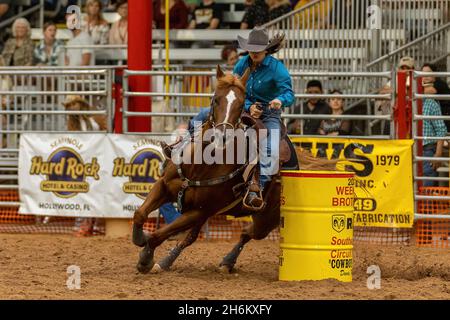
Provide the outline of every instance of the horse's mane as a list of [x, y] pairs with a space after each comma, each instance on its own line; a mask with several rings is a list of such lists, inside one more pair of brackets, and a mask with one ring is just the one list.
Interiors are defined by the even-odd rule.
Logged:
[[217, 79], [217, 88], [220, 89], [225, 89], [231, 86], [235, 86], [242, 90], [243, 93], [245, 93], [245, 87], [239, 78], [235, 75], [228, 73], [222, 77]]

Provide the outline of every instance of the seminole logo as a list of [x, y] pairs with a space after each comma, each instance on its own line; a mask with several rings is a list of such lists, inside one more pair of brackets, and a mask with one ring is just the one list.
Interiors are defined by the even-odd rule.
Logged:
[[45, 175], [47, 179], [40, 183], [40, 190], [47, 192], [52, 192], [57, 196], [63, 198], [69, 198], [81, 193], [87, 193], [89, 190], [89, 185], [86, 181], [86, 177], [92, 177], [96, 180], [99, 180], [99, 174], [100, 166], [98, 163], [97, 158], [93, 157], [91, 163], [85, 163], [80, 155], [71, 148], [64, 147], [56, 149], [45, 162], [41, 156], [34, 156], [31, 161], [30, 175]]
[[125, 183], [122, 188], [125, 193], [134, 194], [144, 200], [154, 184], [160, 177], [160, 164], [164, 158], [157, 150], [151, 148], [147, 148], [139, 151], [131, 158], [130, 163], [126, 162], [125, 158], [121, 157], [114, 159], [113, 177], [128, 177], [129, 181]]

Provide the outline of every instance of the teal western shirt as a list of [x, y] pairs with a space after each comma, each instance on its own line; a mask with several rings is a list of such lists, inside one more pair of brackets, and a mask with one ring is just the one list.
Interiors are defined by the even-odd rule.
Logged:
[[[253, 70], [246, 84], [246, 95], [244, 108], [248, 112], [251, 105], [256, 102], [260, 102], [265, 105], [274, 99], [278, 99], [282, 102], [282, 107], [288, 107], [293, 104], [295, 99], [292, 87], [292, 81], [288, 71], [282, 62], [268, 54], [254, 72]], [[238, 61], [234, 68], [233, 73], [242, 76], [249, 65], [250, 56], [248, 55]]]

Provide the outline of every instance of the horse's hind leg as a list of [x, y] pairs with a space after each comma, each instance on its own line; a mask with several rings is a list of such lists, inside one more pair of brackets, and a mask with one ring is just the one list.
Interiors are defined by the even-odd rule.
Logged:
[[245, 244], [251, 240], [251, 238], [249, 234], [248, 234], [246, 230], [244, 230], [241, 235], [239, 241], [235, 246], [223, 259], [219, 266], [219, 269], [224, 272], [231, 272]]
[[168, 271], [173, 264], [175, 260], [179, 257], [183, 250], [195, 242], [205, 221], [202, 222], [194, 226], [189, 232], [182, 242], [178, 243], [174, 248], [170, 250], [169, 254], [162, 259], [154, 266], [154, 270], [158, 272], [161, 271]]
[[168, 201], [168, 200], [165, 194], [165, 187], [161, 178], [154, 185], [151, 191], [148, 195], [143, 204], [136, 210], [134, 214], [133, 233], [132, 240], [134, 244], [140, 247], [144, 247], [148, 239], [143, 231], [143, 226], [148, 217], [148, 214], [154, 210], [158, 209], [162, 205]]

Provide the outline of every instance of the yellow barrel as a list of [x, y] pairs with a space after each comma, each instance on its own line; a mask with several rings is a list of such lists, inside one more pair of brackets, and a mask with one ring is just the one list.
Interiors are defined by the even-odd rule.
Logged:
[[352, 282], [353, 216], [354, 186], [354, 173], [327, 171], [282, 171], [281, 176], [282, 184], [280, 238], [279, 280], [318, 280], [332, 278], [345, 282]]

